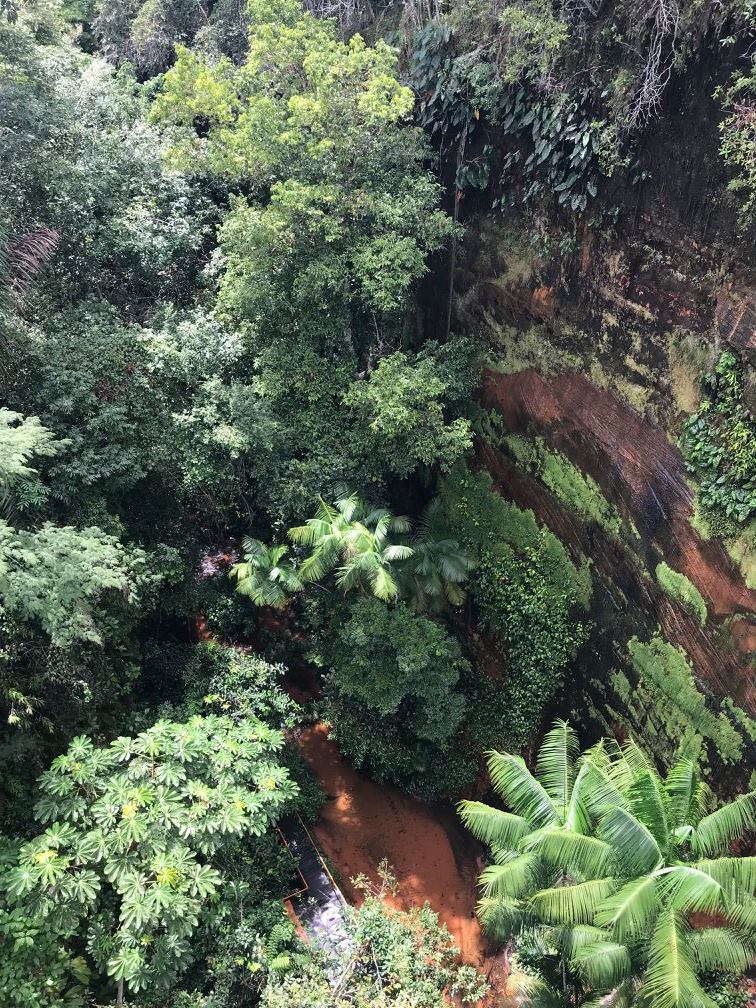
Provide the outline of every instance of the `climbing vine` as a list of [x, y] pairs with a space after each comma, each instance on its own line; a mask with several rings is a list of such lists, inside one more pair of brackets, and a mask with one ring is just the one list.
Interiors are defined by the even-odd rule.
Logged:
[[753, 414], [744, 401], [744, 383], [743, 366], [735, 354], [726, 350], [720, 356], [713, 370], [704, 377], [702, 384], [703, 399], [698, 411], [688, 418], [683, 427], [681, 445], [686, 457], [689, 470], [699, 480], [699, 500], [708, 517], [729, 519], [744, 524], [756, 511], [756, 425]]

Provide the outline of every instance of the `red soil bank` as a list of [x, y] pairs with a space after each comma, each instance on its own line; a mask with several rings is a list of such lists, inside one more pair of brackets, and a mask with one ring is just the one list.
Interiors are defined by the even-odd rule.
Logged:
[[325, 854], [339, 875], [339, 882], [350, 902], [359, 903], [362, 897], [349, 880], [362, 873], [377, 881], [376, 865], [385, 858], [397, 877], [400, 888], [395, 902], [401, 910], [428, 902], [451, 932], [465, 962], [482, 966], [486, 957], [486, 946], [475, 914], [478, 866], [472, 857], [469, 864], [458, 864], [447, 833], [429, 808], [392, 788], [379, 786], [358, 774], [342, 757], [324, 725], [317, 725], [302, 732], [299, 745], [329, 797], [313, 830]]

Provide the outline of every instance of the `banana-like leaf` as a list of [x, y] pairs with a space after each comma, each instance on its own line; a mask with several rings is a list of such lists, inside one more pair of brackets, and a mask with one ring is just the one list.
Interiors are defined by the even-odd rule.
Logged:
[[567, 814], [572, 787], [575, 775], [575, 767], [579, 754], [579, 744], [577, 735], [565, 720], [557, 720], [545, 737], [538, 754], [537, 765], [537, 776], [554, 804], [561, 822], [565, 821]]
[[573, 925], [592, 923], [599, 904], [616, 889], [616, 882], [611, 879], [600, 879], [542, 890], [531, 897], [529, 904], [536, 916], [545, 923]]
[[488, 766], [493, 786], [517, 814], [531, 823], [537, 828], [557, 823], [557, 812], [551, 799], [546, 791], [530, 772], [521, 757], [505, 753], [492, 752], [488, 754]]
[[629, 812], [621, 808], [611, 808], [602, 815], [598, 829], [598, 836], [613, 846], [616, 857], [628, 875], [635, 876], [653, 871], [663, 863], [663, 857], [656, 839], [645, 825]]
[[597, 908], [595, 922], [599, 927], [611, 928], [615, 936], [623, 942], [647, 931], [650, 922], [658, 910], [660, 903], [657, 887], [657, 878], [653, 875], [647, 875], [631, 881], [601, 902]]
[[594, 989], [608, 990], [617, 986], [629, 977], [632, 967], [630, 954], [626, 946], [612, 941], [600, 941], [578, 949], [570, 963], [577, 971], [587, 985]]
[[476, 801], [461, 801], [458, 806], [460, 816], [465, 826], [483, 843], [504, 848], [515, 848], [519, 841], [531, 831], [531, 826], [524, 818]]
[[700, 856], [707, 856], [725, 851], [731, 841], [756, 828], [756, 791], [751, 791], [701, 819], [691, 839], [691, 844], [695, 853]]

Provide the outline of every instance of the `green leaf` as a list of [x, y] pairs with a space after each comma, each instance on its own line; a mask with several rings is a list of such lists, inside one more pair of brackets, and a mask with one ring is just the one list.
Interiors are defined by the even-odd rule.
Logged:
[[516, 814], [525, 819], [535, 827], [547, 826], [557, 821], [557, 812], [548, 794], [543, 787], [530, 773], [521, 757], [505, 753], [494, 752], [488, 752], [488, 766], [493, 786], [512, 808]]
[[611, 928], [618, 939], [624, 941], [646, 933], [651, 920], [660, 906], [655, 875], [649, 875], [631, 881], [609, 896], [598, 905], [595, 920], [596, 924], [602, 927]]
[[626, 946], [609, 941], [599, 941], [581, 948], [577, 951], [571, 962], [587, 985], [595, 989], [609, 989], [615, 987], [630, 976], [631, 968], [631, 961], [629, 952]]
[[549, 924], [591, 924], [599, 904], [616, 889], [616, 882], [611, 879], [600, 879], [542, 890], [531, 897], [529, 904], [538, 918]]
[[724, 852], [731, 841], [756, 828], [756, 791], [752, 791], [738, 798], [700, 820], [691, 839], [693, 850], [698, 855], [708, 855]]
[[604, 813], [600, 821], [598, 831], [599, 837], [612, 845], [617, 856], [627, 873], [634, 875], [645, 874], [659, 867], [663, 862], [662, 855], [656, 840], [647, 828], [629, 812], [620, 808], [613, 808]]
[[674, 909], [687, 912], [713, 912], [723, 908], [723, 900], [722, 887], [714, 878], [690, 865], [678, 865], [657, 873], [660, 894], [663, 901]]
[[747, 857], [723, 857], [716, 859], [703, 860], [693, 864], [692, 867], [704, 872], [720, 883], [727, 895], [741, 899], [743, 893], [752, 896], [756, 896], [756, 856]]
[[689, 938], [693, 959], [699, 972], [721, 972], [739, 975], [745, 972], [756, 960], [756, 941], [747, 939], [728, 928], [710, 928], [697, 931], [693, 931]]
[[660, 912], [649, 946], [648, 964], [643, 983], [643, 996], [653, 1008], [688, 1008], [698, 1000], [707, 1001], [695, 975], [692, 964], [692, 951], [689, 943], [690, 929], [678, 913], [670, 908]]
[[544, 830], [532, 835], [534, 839], [532, 846], [523, 845], [525, 849], [533, 850], [551, 867], [560, 869], [567, 875], [594, 878], [601, 878], [606, 872], [612, 853], [612, 846], [597, 838], [574, 833], [562, 828]]
[[519, 898], [532, 890], [537, 873], [538, 859], [535, 855], [527, 853], [514, 857], [502, 864], [492, 864], [486, 867], [482, 873], [479, 882], [485, 898], [494, 899], [501, 897]]
[[492, 807], [478, 801], [461, 801], [458, 806], [460, 816], [465, 826], [482, 842], [489, 845], [496, 845], [502, 848], [515, 848], [519, 842], [531, 829], [527, 821], [521, 817]]
[[566, 721], [557, 720], [552, 728], [546, 735], [539, 751], [537, 763], [537, 777], [550, 797], [562, 823], [566, 819], [571, 791], [575, 773], [575, 765], [579, 755], [579, 742], [576, 734]]
[[627, 793], [630, 810], [636, 819], [646, 826], [657, 842], [660, 851], [666, 851], [669, 841], [669, 836], [666, 806], [666, 795], [656, 772], [650, 769], [645, 769], [637, 773]]

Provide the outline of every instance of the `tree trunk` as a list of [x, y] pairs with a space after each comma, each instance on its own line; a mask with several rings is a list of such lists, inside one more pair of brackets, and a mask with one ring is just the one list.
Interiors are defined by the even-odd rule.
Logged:
[[117, 990], [117, 997], [116, 1002], [117, 1008], [122, 1008], [124, 1001], [124, 980], [122, 979], [118, 981]]

